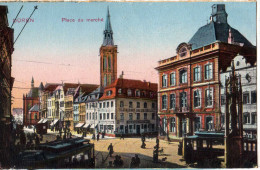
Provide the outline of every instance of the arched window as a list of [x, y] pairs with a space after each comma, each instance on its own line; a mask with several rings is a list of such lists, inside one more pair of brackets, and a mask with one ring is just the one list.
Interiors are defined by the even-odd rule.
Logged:
[[111, 69], [111, 56], [108, 56], [108, 69]]
[[108, 75], [108, 85], [112, 84], [111, 83], [111, 75]]
[[36, 121], [37, 117], [37, 113], [34, 114], [34, 118]]
[[105, 71], [107, 68], [107, 58], [108, 57], [104, 56], [103, 61], [103, 70]]
[[179, 74], [180, 72], [180, 83], [187, 83], [187, 70], [183, 69], [181, 70], [180, 70]]
[[108, 85], [107, 84], [107, 77], [108, 76], [104, 75], [104, 86]]

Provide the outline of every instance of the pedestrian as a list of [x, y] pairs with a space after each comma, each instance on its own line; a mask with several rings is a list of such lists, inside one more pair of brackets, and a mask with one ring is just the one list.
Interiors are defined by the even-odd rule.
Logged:
[[113, 152], [114, 154], [112, 143], [111, 143], [108, 148], [110, 157], [112, 157]]
[[100, 136], [98, 132], [97, 137], [97, 141], [99, 141], [99, 138]]
[[130, 165], [130, 168], [135, 168], [136, 166], [136, 164], [135, 157], [132, 157]]
[[159, 137], [157, 136], [156, 141], [156, 145], [159, 149]]
[[40, 140], [38, 136], [39, 135], [36, 135], [35, 140], [35, 144], [37, 147], [40, 143]]
[[123, 159], [122, 161], [121, 156], [117, 155], [115, 157], [114, 163], [114, 167], [117, 168], [121, 168], [123, 165]]
[[135, 155], [135, 159], [136, 167], [139, 167], [140, 163], [140, 159], [136, 153]]

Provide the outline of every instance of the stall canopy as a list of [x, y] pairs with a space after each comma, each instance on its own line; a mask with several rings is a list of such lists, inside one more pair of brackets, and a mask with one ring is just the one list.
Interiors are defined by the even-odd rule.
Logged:
[[90, 125], [91, 124], [86, 124], [82, 127], [84, 128], [88, 128]]
[[53, 126], [57, 123], [59, 119], [56, 119], [49, 125]]
[[74, 127], [79, 128], [81, 127], [85, 124], [83, 123], [79, 123]]
[[[89, 127], [93, 129], [95, 128], [95, 125], [93, 124]], [[96, 126], [97, 128], [97, 125]]]

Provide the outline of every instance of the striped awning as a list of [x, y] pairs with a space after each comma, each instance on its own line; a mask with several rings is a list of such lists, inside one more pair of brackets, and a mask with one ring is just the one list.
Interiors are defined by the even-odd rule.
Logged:
[[38, 123], [38, 124], [42, 123], [44, 119], [41, 119]]
[[83, 126], [85, 124], [83, 123], [78, 123], [75, 127], [79, 128]]
[[55, 119], [50, 125], [50, 126], [54, 126], [58, 121], [60, 119]]
[[90, 124], [86, 124], [82, 127], [85, 128], [89, 128]]
[[48, 120], [49, 119], [43, 119], [42, 123], [46, 123]]

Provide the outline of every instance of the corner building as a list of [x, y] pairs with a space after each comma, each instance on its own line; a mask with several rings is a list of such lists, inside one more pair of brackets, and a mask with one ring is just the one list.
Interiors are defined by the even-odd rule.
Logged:
[[238, 53], [244, 56], [248, 64], [254, 65], [256, 58], [256, 48], [237, 30], [231, 27], [227, 21], [227, 14], [225, 10], [225, 5], [221, 4], [212, 5], [212, 13], [210, 17], [210, 23], [203, 26], [197, 31], [188, 43], [183, 43], [179, 44], [176, 50], [177, 55], [160, 61], [159, 60], [157, 69], [159, 74], [158, 109], [158, 114], [160, 118], [160, 136], [165, 138], [176, 139], [188, 135], [193, 135], [195, 131], [221, 131], [221, 119], [220, 91], [221, 87], [220, 78], [220, 73], [227, 70], [227, 67], [230, 66], [233, 59]]

